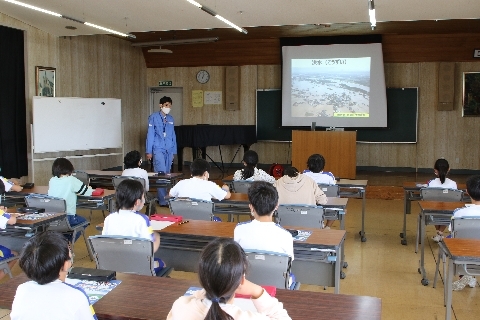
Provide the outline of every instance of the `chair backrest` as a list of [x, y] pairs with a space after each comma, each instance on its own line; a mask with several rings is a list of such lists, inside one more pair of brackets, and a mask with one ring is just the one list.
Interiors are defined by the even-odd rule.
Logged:
[[269, 252], [261, 251], [245, 250], [250, 265], [246, 276], [249, 281], [262, 285], [267, 285], [282, 289], [288, 289], [288, 282], [290, 273], [291, 259], [288, 255], [280, 253]]
[[327, 197], [338, 197], [339, 195], [339, 187], [338, 185], [322, 184], [318, 184], [319, 187], [324, 193]]
[[143, 239], [129, 237], [111, 236], [100, 236], [89, 236], [89, 242], [92, 249], [97, 269], [112, 270], [119, 272], [151, 276], [155, 275], [154, 268], [154, 261], [153, 242]]
[[78, 171], [75, 171], [71, 174], [81, 181], [87, 186], [89, 186], [90, 180], [88, 173], [85, 173], [87, 172], [76, 170]]
[[431, 201], [453, 202], [462, 200], [463, 192], [462, 190], [453, 189], [439, 188], [421, 188], [420, 192], [422, 200]]
[[452, 219], [452, 231], [454, 238], [480, 239], [480, 216], [472, 216], [468, 217], [458, 217]]
[[324, 209], [320, 206], [300, 205], [294, 205], [291, 204], [287, 205], [280, 205], [277, 210], [280, 225], [286, 226], [305, 227], [323, 228], [324, 213]]
[[131, 176], [115, 176], [113, 177], [112, 178], [112, 182], [115, 190], [122, 181], [127, 180], [136, 180], [142, 183], [143, 188], [145, 188], [145, 181], [143, 178]]
[[253, 182], [254, 181], [238, 180], [232, 182], [233, 187], [233, 191], [236, 193], [248, 193], [248, 190]]
[[189, 198], [174, 198], [168, 200], [171, 213], [174, 215], [182, 216], [184, 219], [199, 220], [211, 221], [213, 218], [213, 202], [206, 201]]
[[[31, 194], [25, 197], [26, 206], [30, 207], [43, 208], [47, 212], [63, 213], [66, 212], [66, 202], [64, 199], [43, 195], [35, 194]], [[67, 231], [71, 231], [72, 229], [68, 221], [67, 217], [50, 223], [47, 230], [63, 232]]]

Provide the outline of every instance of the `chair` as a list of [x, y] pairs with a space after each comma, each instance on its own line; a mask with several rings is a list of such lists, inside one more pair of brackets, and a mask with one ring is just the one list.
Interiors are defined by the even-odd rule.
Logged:
[[238, 193], [248, 193], [248, 190], [253, 182], [254, 181], [240, 180], [235, 180], [237, 181], [232, 181], [233, 191], [233, 192]]
[[291, 257], [286, 254], [265, 251], [245, 250], [245, 252], [248, 258], [250, 266], [247, 275], [248, 280], [254, 283], [264, 285], [275, 286], [276, 288], [297, 290], [300, 286], [300, 282], [295, 282], [289, 285], [289, 283], [291, 272], [291, 264], [292, 260]]
[[8, 263], [19, 258], [19, 256], [12, 256], [12, 257], [0, 260], [0, 270], [9, 275], [10, 278], [14, 278], [12, 274], [9, 266]]
[[280, 205], [277, 210], [279, 222], [282, 226], [311, 227], [318, 228], [323, 228], [324, 210], [321, 206], [289, 204], [290, 205]]
[[173, 215], [177, 215], [181, 216], [185, 219], [197, 220], [212, 221], [213, 219], [213, 202], [209, 201], [200, 200], [189, 198], [171, 198], [173, 199], [168, 199], [170, 210]]
[[[36, 194], [31, 194], [25, 197], [26, 206], [31, 207], [44, 208], [46, 212], [65, 213], [66, 211], [66, 203], [64, 199], [52, 197], [51, 196]], [[74, 247], [74, 241], [78, 233], [82, 234], [86, 244], [91, 260], [93, 260], [93, 255], [90, 247], [87, 240], [85, 232], [85, 228], [90, 224], [88, 221], [76, 225], [72, 227], [69, 222], [65, 215], [65, 218], [57, 221], [51, 222], [48, 227], [48, 230], [60, 232], [64, 234], [69, 234], [72, 238], [71, 249], [73, 253]]]
[[[327, 197], [339, 197], [339, 187], [338, 185], [326, 184], [320, 184], [319, 182], [318, 186], [324, 193]], [[337, 216], [338, 211], [334, 210], [325, 209], [324, 215], [324, 219], [327, 220], [338, 220], [338, 214]]]
[[[451, 202], [461, 201], [463, 194], [463, 190], [440, 188], [420, 188], [420, 194], [421, 200], [428, 201]], [[425, 225], [450, 225], [451, 217], [447, 217], [444, 215], [440, 215], [433, 213], [429, 213], [425, 218]], [[421, 222], [420, 214], [417, 219], [417, 233], [415, 253], [419, 252], [418, 251], [418, 245], [420, 242], [420, 234], [422, 229], [420, 224]]]
[[[89, 222], [92, 218], [92, 211], [95, 210], [101, 210], [102, 212], [103, 217], [105, 218], [105, 212], [106, 208], [104, 204], [102, 203], [97, 203], [90, 201], [83, 201], [79, 200], [76, 207], [90, 210]], [[71, 174], [81, 181], [87, 186], [91, 185], [90, 184], [90, 179], [88, 173], [83, 171], [76, 170]]]
[[[112, 178], [112, 182], [115, 189], [116, 191], [116, 189], [121, 182], [125, 180], [135, 180], [140, 182], [144, 189], [146, 183], [144, 179], [139, 177], [127, 176], [115, 176], [113, 177]], [[147, 192], [145, 192], [145, 196], [146, 202], [144, 203], [148, 206], [147, 210], [147, 214], [150, 218], [150, 215], [156, 211], [155, 208], [155, 201], [157, 201], [157, 197], [147, 197]], [[117, 210], [119, 209], [121, 208], [117, 208]]]
[[[92, 249], [97, 269], [112, 270], [117, 272], [130, 273], [141, 275], [154, 276], [156, 275], [154, 270], [155, 264], [153, 248], [153, 242], [145, 239], [130, 237], [97, 235], [99, 236], [90, 236], [88, 240]], [[172, 268], [167, 267], [162, 270], [162, 276], [167, 276]]]
[[[451, 222], [452, 226], [452, 237], [456, 238], [475, 239], [480, 239], [480, 216], [469, 216], [463, 217], [452, 218]], [[462, 265], [457, 268], [457, 272], [464, 275], [480, 275], [480, 267], [477, 265]], [[437, 279], [439, 272], [439, 268], [440, 260], [444, 261], [443, 262], [443, 271], [444, 277], [446, 274], [446, 256], [444, 251], [439, 248], [438, 257], [436, 263], [436, 267], [434, 281], [433, 286], [435, 289]]]

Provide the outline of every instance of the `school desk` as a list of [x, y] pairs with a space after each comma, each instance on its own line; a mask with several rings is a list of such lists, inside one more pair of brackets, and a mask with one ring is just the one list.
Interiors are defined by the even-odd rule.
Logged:
[[[100, 187], [113, 188], [112, 178], [115, 176], [121, 176], [124, 171], [113, 171], [91, 170], [82, 170], [89, 175], [90, 181], [90, 185], [96, 187]], [[183, 173], [179, 173], [159, 174], [152, 172], [148, 172], [149, 180], [149, 185], [151, 188], [170, 187], [174, 185], [183, 177]]]
[[[404, 211], [403, 228], [403, 232], [400, 233], [400, 237], [402, 238], [401, 243], [403, 245], [407, 245], [406, 232], [406, 215], [411, 213], [411, 201], [417, 201], [421, 200], [420, 193], [420, 189], [425, 188], [426, 182], [403, 182], [404, 196]], [[466, 202], [470, 202], [470, 197], [464, 192], [462, 201]], [[457, 184], [458, 189], [466, 191], [466, 184]]]
[[425, 217], [430, 214], [441, 215], [441, 216], [450, 217], [452, 216], [455, 209], [460, 208], [465, 206], [465, 202], [449, 202], [427, 201], [419, 201], [418, 203], [420, 207], [420, 223], [419, 238], [421, 242], [421, 253], [418, 272], [422, 275], [421, 283], [425, 286], [429, 284], [424, 264], [424, 252], [426, 239], [425, 234]]
[[0, 242], [4, 245], [12, 250], [19, 252], [22, 248], [24, 243], [36, 232], [45, 230], [48, 225], [52, 222], [60, 220], [65, 217], [65, 213], [55, 213], [53, 215], [35, 220], [30, 220], [22, 219], [22, 217], [17, 217], [16, 225], [7, 225], [7, 229], [0, 229]]
[[480, 240], [472, 239], [450, 238], [446, 238], [438, 244], [440, 246], [439, 250], [443, 250], [448, 258], [448, 271], [445, 280], [445, 298], [446, 310], [445, 319], [450, 320], [451, 318], [452, 292], [452, 284], [454, 280], [455, 268], [463, 264], [467, 264], [480, 266]]
[[[188, 288], [192, 286], [200, 286], [198, 281], [136, 275], [130, 274], [117, 273], [117, 279], [122, 281], [118, 286], [93, 305], [98, 319], [137, 320], [166, 319], [171, 307], [176, 299], [184, 295]], [[317, 320], [328, 320], [332, 319], [345, 320], [358, 320], [362, 319], [377, 320], [381, 319], [382, 304], [381, 299], [374, 297], [347, 295], [339, 295], [330, 293], [277, 289], [276, 296], [284, 305], [292, 319]], [[0, 285], [0, 308], [11, 309], [17, 286], [29, 280], [22, 274]]]
[[[292, 264], [292, 270], [298, 282], [323, 286], [335, 287], [335, 293], [339, 293], [342, 265], [341, 261], [343, 243], [345, 239], [346, 231], [342, 230], [307, 228], [300, 228], [285, 226], [285, 228], [305, 230], [313, 232], [305, 242], [294, 241], [294, 252], [295, 258]], [[159, 257], [169, 266], [181, 271], [196, 272], [200, 252], [207, 243], [218, 237], [233, 238], [236, 224], [229, 222], [219, 222], [191, 220], [182, 224], [173, 224], [159, 231], [161, 239], [161, 245], [155, 256]]]

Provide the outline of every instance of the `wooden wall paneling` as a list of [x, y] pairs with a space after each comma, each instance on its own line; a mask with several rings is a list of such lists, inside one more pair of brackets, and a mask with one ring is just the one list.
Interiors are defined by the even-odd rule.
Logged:
[[418, 83], [419, 69], [418, 63], [385, 63], [384, 66], [385, 78], [386, 86], [391, 88], [414, 87], [418, 87]]
[[251, 149], [257, 152], [259, 156], [259, 163], [266, 164], [280, 163], [281, 164], [291, 164], [291, 142], [268, 142], [260, 141], [253, 145], [252, 145]]
[[440, 62], [438, 72], [438, 99], [437, 110], [442, 111], [451, 111], [454, 109], [455, 75], [455, 62]]
[[258, 65], [258, 73], [257, 81], [259, 89], [281, 89], [281, 70], [282, 70], [280, 65]]

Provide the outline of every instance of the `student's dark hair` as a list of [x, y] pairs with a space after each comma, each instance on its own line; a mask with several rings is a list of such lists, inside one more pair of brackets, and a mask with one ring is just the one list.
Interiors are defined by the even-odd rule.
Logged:
[[134, 206], [137, 199], [141, 199], [144, 194], [144, 190], [143, 185], [139, 181], [131, 179], [124, 180], [117, 186], [115, 194], [117, 210], [124, 209], [132, 209]]
[[284, 170], [283, 174], [293, 178], [294, 177], [298, 176], [299, 172], [297, 168], [295, 167], [289, 167], [285, 169]]
[[70, 260], [68, 242], [66, 238], [61, 233], [50, 231], [45, 231], [47, 232], [40, 233], [29, 239], [24, 245], [20, 254], [19, 265], [28, 278], [35, 281], [41, 285], [50, 283], [58, 279], [61, 269], [66, 261]]
[[278, 193], [275, 187], [270, 183], [263, 181], [257, 181], [253, 182], [248, 190], [248, 197], [249, 201], [252, 205], [256, 213], [260, 216], [264, 216], [268, 215], [273, 212], [275, 208], [278, 203]]
[[2, 180], [0, 178], [0, 195], [5, 193], [5, 186]]
[[69, 175], [73, 173], [74, 169], [73, 165], [72, 164], [68, 159], [64, 158], [58, 158], [53, 162], [52, 169], [52, 175], [58, 177], [62, 175]]
[[196, 158], [190, 165], [191, 175], [195, 177], [196, 176], [202, 176], [205, 172], [210, 170], [210, 164], [205, 160], [200, 158]]
[[442, 184], [445, 182], [446, 176], [449, 170], [449, 164], [447, 160], [443, 159], [439, 159], [435, 161], [434, 169], [436, 169], [438, 171], [438, 175]]
[[136, 150], [134, 150], [127, 153], [124, 158], [125, 169], [138, 168], [139, 166], [139, 161], [140, 161], [142, 157], [140, 153]]
[[233, 320], [233, 318], [222, 309], [219, 304], [228, 302], [235, 293], [236, 290], [241, 283], [242, 279], [248, 268], [248, 259], [240, 245], [232, 239], [222, 238], [216, 238], [207, 245], [203, 250], [200, 257], [198, 273], [201, 286], [205, 289], [207, 298], [213, 302], [205, 318], [207, 320]]
[[165, 103], [170, 102], [172, 105], [172, 99], [170, 97], [164, 96], [160, 99], [159, 104], [163, 105]]
[[244, 154], [243, 159], [244, 163], [245, 162], [246, 166], [242, 170], [242, 179], [245, 180], [253, 176], [254, 174], [254, 170], [258, 162], [258, 155], [255, 151], [251, 150], [249, 150]]
[[480, 175], [476, 175], [469, 177], [466, 182], [467, 191], [470, 197], [475, 201], [480, 201]]
[[308, 168], [311, 172], [318, 173], [320, 172], [324, 169], [325, 165], [325, 160], [323, 156], [319, 154], [313, 154], [308, 158], [307, 163]]

